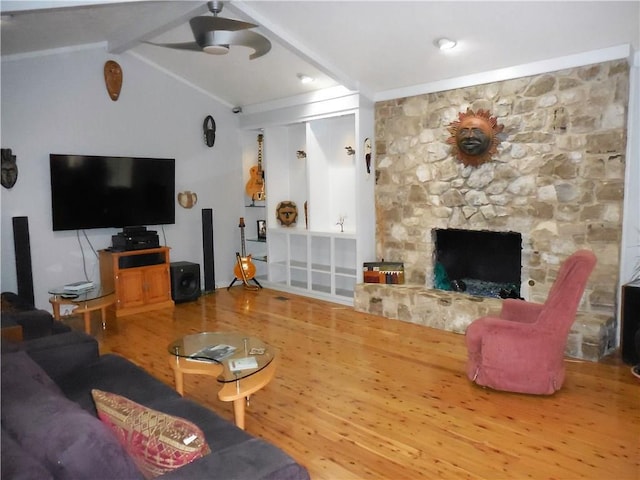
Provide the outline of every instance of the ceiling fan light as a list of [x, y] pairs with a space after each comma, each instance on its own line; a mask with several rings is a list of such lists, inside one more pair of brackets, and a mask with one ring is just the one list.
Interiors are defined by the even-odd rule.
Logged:
[[314, 82], [315, 79], [313, 77], [303, 74], [298, 74], [297, 76], [301, 83], [306, 84], [308, 84]]
[[454, 48], [457, 44], [455, 41], [447, 38], [439, 38], [436, 43], [439, 49], [442, 50], [450, 50]]
[[223, 55], [228, 53], [229, 51], [229, 46], [227, 45], [207, 45], [202, 48], [205, 53], [215, 55]]

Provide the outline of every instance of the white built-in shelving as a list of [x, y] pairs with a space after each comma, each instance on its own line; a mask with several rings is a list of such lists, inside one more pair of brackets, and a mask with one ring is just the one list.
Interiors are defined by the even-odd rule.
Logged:
[[[372, 167], [370, 172], [366, 171], [364, 142], [373, 137], [373, 109], [358, 94], [351, 94], [314, 105], [312, 115], [303, 107], [246, 116], [242, 139], [244, 151], [243, 164], [245, 173], [257, 162], [257, 135], [262, 133], [264, 141], [263, 165], [266, 182], [266, 200], [258, 202], [245, 197], [246, 239], [257, 240], [256, 220], [267, 220], [267, 242], [247, 241], [247, 248], [255, 260], [265, 259], [258, 271], [258, 279], [268, 287], [352, 305], [355, 284], [362, 281], [362, 262], [374, 260], [375, 211], [373, 198], [375, 175]], [[292, 201], [298, 206], [297, 224], [289, 226], [280, 225], [276, 218], [277, 207], [281, 201]]]

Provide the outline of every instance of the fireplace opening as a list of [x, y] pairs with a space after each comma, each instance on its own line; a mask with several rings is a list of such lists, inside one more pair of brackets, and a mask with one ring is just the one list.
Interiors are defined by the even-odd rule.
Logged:
[[434, 287], [438, 289], [465, 292], [474, 296], [505, 298], [520, 298], [522, 243], [522, 235], [515, 232], [477, 231], [457, 229], [432, 229], [434, 245]]

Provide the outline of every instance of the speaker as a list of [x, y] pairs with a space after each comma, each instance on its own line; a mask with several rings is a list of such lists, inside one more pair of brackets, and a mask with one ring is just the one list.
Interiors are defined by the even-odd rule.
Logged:
[[634, 282], [622, 286], [621, 319], [622, 330], [621, 337], [621, 350], [623, 361], [632, 365], [640, 364], [640, 346], [636, 344], [638, 335], [640, 335], [640, 282]]
[[174, 302], [178, 303], [196, 300], [201, 295], [200, 284], [200, 268], [199, 264], [188, 262], [172, 262], [170, 265], [171, 291]]
[[15, 256], [16, 267], [17, 293], [19, 297], [33, 305], [35, 305], [34, 296], [32, 270], [29, 229], [28, 224], [28, 217], [25, 216], [21, 217], [12, 217], [13, 225]]
[[209, 293], [215, 291], [215, 274], [214, 249], [213, 226], [213, 210], [209, 208], [202, 209], [202, 227], [203, 249], [204, 288], [204, 293]]

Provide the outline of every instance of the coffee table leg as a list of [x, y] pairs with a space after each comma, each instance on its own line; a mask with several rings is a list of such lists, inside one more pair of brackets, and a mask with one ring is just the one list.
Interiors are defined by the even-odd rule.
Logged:
[[175, 377], [175, 388], [178, 393], [182, 396], [183, 396], [183, 389], [184, 391], [183, 382], [183, 374], [179, 369], [175, 369], [174, 371]]
[[85, 331], [87, 334], [90, 334], [91, 328], [90, 322], [91, 320], [91, 312], [89, 311], [85, 311], [83, 315], [84, 319]]
[[234, 414], [234, 418], [236, 426], [243, 430], [245, 429], [245, 412], [246, 398], [242, 397], [234, 400], [233, 402]]
[[52, 307], [54, 319], [59, 321], [60, 319], [60, 303], [56, 300], [50, 300]]
[[102, 325], [103, 331], [106, 327], [106, 306], [103, 306], [101, 309], [101, 315]]

